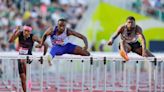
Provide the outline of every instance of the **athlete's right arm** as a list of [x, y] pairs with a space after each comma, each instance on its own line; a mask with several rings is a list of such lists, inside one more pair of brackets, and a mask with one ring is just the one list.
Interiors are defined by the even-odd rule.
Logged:
[[47, 36], [51, 35], [53, 31], [53, 27], [51, 25], [45, 32], [42, 37], [41, 41], [41, 45], [44, 45], [45, 39], [46, 41]]
[[14, 42], [15, 39], [19, 36], [20, 32], [19, 29], [20, 31], [20, 26], [17, 26], [14, 33], [13, 33], [11, 37], [10, 37], [8, 42], [10, 43]]
[[112, 38], [108, 41], [108, 45], [112, 45], [114, 41], [119, 35], [122, 31], [122, 27], [124, 26], [120, 26], [120, 28], [119, 26], [115, 34], [114, 33], [114, 37], [113, 35]]

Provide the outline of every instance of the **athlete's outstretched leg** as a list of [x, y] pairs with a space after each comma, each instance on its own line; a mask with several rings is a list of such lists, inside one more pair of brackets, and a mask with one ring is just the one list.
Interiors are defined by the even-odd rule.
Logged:
[[23, 92], [26, 92], [26, 62], [22, 62], [20, 59], [18, 62], [18, 66], [20, 77], [23, 90]]
[[90, 54], [87, 50], [83, 50], [83, 48], [79, 46], [76, 46], [74, 50], [74, 54], [79, 55], [85, 56], [89, 56]]
[[64, 54], [65, 49], [64, 46], [56, 45], [55, 45], [51, 48], [50, 53], [47, 54], [47, 59], [50, 66], [52, 65], [52, 61], [51, 63], [52, 59], [56, 56], [54, 55], [60, 55]]
[[22, 85], [23, 91], [26, 92], [26, 77], [25, 73], [24, 73], [20, 74], [20, 76]]
[[[142, 56], [142, 47], [141, 47], [137, 49], [136, 48], [135, 53], [136, 53], [141, 56]], [[146, 57], [154, 57], [154, 56], [150, 51], [146, 49]]]

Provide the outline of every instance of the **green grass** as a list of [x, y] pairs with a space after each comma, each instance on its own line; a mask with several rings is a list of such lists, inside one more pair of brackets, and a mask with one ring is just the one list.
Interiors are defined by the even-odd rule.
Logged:
[[[94, 41], [95, 40], [96, 40], [96, 47], [97, 45], [98, 44], [99, 44], [101, 39], [103, 39], [108, 40], [111, 36], [116, 30], [118, 26], [124, 23], [125, 23], [127, 17], [130, 16], [134, 16], [138, 22], [140, 20], [145, 20], [149, 18], [138, 14], [131, 11], [128, 11], [111, 5], [105, 3], [101, 3], [97, 8], [94, 13], [92, 17], [92, 22], [93, 24], [97, 22], [97, 21], [101, 24], [99, 25], [103, 28], [100, 32], [100, 30], [95, 30], [95, 25], [90, 26], [87, 31], [87, 35], [90, 42]], [[96, 39], [94, 39], [93, 35], [95, 31], [96, 33], [97, 31], [97, 34]]]
[[145, 30], [144, 33], [146, 39], [147, 47], [148, 49], [149, 47], [149, 42], [152, 40], [164, 40], [164, 28], [150, 28], [152, 29]]

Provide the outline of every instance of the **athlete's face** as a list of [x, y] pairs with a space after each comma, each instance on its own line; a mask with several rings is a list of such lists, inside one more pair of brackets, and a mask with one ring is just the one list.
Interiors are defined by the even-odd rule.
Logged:
[[64, 21], [59, 21], [58, 24], [58, 28], [59, 32], [63, 32], [64, 31], [66, 26], [66, 22]]
[[130, 20], [128, 19], [126, 23], [126, 24], [128, 28], [129, 29], [133, 29], [135, 26], [135, 21], [134, 20]]
[[30, 33], [30, 31], [28, 30], [24, 30], [23, 33], [25, 37], [29, 37]]

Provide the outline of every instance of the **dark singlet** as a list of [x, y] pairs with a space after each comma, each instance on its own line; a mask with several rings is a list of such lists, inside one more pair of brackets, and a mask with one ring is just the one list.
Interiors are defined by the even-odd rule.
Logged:
[[128, 43], [133, 43], [137, 42], [138, 38], [137, 31], [137, 27], [139, 26], [137, 26], [133, 29], [132, 30], [128, 30], [127, 26], [125, 24], [123, 27], [123, 32], [121, 34], [121, 39], [127, 42]]
[[32, 35], [31, 33], [29, 37], [25, 39], [22, 31], [19, 36], [19, 54], [26, 55], [32, 55], [32, 50], [34, 42], [32, 39], [33, 35], [33, 33]]

